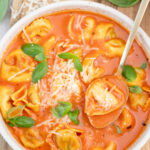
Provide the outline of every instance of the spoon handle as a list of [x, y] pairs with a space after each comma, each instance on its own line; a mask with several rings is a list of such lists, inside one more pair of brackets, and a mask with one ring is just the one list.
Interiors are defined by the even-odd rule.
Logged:
[[131, 47], [137, 31], [138, 27], [139, 27], [145, 12], [148, 5], [150, 1], [150, 0], [142, 0], [142, 1], [139, 8], [138, 12], [135, 19], [134, 24], [131, 31], [125, 47], [123, 54], [121, 58], [121, 60], [118, 68], [117, 75], [120, 75], [121, 73], [126, 59], [129, 51]]

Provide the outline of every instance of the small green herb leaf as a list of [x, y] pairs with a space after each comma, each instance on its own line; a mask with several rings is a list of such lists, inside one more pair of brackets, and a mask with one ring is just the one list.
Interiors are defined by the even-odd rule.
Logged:
[[142, 64], [140, 68], [141, 68], [145, 70], [147, 66], [147, 63], [146, 62]]
[[68, 114], [68, 115], [71, 121], [78, 125], [79, 123], [78, 117], [79, 113], [79, 110], [77, 109], [73, 111], [70, 111]]
[[119, 126], [118, 126], [114, 124], [115, 128], [117, 129], [117, 133], [120, 134], [122, 134], [122, 131]]
[[138, 0], [109, 0], [110, 3], [111, 1], [111, 3], [120, 7], [124, 7], [124, 8], [133, 6], [134, 5], [140, 1]]
[[8, 124], [10, 127], [14, 127], [15, 125], [14, 124], [9, 122]]
[[2, 21], [6, 14], [8, 9], [9, 0], [0, 0], [0, 21]]
[[129, 82], [131, 82], [135, 80], [137, 76], [135, 69], [131, 66], [129, 65], [125, 65], [123, 69], [122, 74]]
[[48, 65], [46, 60], [43, 61], [36, 66], [32, 74], [32, 82], [35, 83], [36, 83], [43, 78], [48, 71]]
[[74, 67], [79, 71], [82, 72], [83, 70], [81, 62], [79, 58], [79, 57], [74, 54], [67, 52], [59, 54], [58, 55], [59, 57], [63, 59], [73, 59], [74, 63]]
[[73, 58], [77, 56], [73, 54], [68, 52], [63, 52], [65, 53], [58, 54], [59, 57], [63, 59], [75, 59]]
[[51, 110], [53, 115], [54, 116], [58, 118], [60, 118], [66, 115], [67, 114], [68, 114], [72, 107], [72, 104], [69, 102], [57, 102], [59, 103], [55, 108], [51, 108], [53, 109]]
[[82, 65], [79, 58], [77, 57], [78, 58], [74, 58], [74, 65], [77, 70], [81, 72], [83, 71]]
[[18, 117], [10, 118], [9, 121], [10, 121], [9, 124], [11, 126], [13, 126], [25, 128], [29, 128], [33, 126], [34, 126], [35, 122], [32, 118], [24, 116], [20, 116]]
[[137, 85], [133, 86], [130, 86], [129, 88], [132, 93], [134, 93], [139, 94], [143, 92], [142, 88], [139, 86], [135, 86]]
[[46, 59], [46, 57], [44, 53], [40, 53], [35, 56], [35, 60], [40, 61], [42, 61]]
[[43, 53], [44, 55], [44, 48], [41, 46], [37, 44], [32, 43], [28, 43], [24, 45], [21, 47], [21, 48], [25, 54], [27, 54], [29, 56], [35, 57], [37, 55]]
[[21, 115], [23, 110], [25, 106], [21, 105], [15, 107], [13, 107], [9, 109], [7, 113], [8, 115], [8, 119], [15, 117], [17, 117]]

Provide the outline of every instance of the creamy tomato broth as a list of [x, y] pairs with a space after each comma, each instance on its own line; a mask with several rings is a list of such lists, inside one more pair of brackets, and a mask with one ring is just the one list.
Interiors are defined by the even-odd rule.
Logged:
[[[128, 148], [139, 136], [143, 131], [149, 119], [150, 103], [150, 69], [148, 61], [143, 49], [136, 40], [134, 42], [127, 58], [125, 67], [120, 78], [127, 84], [129, 91], [123, 90], [126, 85], [115, 78], [107, 78], [115, 74], [129, 34], [127, 30], [115, 21], [107, 17], [89, 12], [73, 10], [55, 13], [35, 20], [30, 24], [20, 33], [15, 37], [2, 57], [0, 71], [0, 107], [1, 113], [11, 133], [25, 148], [29, 150], [33, 149], [40, 150], [58, 149], [63, 150], [122, 150]], [[124, 97], [128, 97], [127, 101]]]

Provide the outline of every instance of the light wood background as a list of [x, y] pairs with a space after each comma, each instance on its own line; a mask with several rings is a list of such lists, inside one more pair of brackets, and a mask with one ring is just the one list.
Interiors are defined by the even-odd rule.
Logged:
[[[139, 5], [139, 4], [136, 5], [132, 7], [128, 8], [120, 8], [115, 6], [111, 4], [106, 0], [98, 0], [98, 2], [108, 5], [120, 11], [128, 16], [133, 19], [134, 19], [137, 13], [137, 12]], [[141, 25], [142, 27], [149, 36], [150, 36], [150, 3], [148, 7], [148, 8], [144, 17]], [[0, 137], [0, 150], [12, 150], [4, 140]], [[150, 150], [150, 141], [148, 141], [146, 145], [141, 149], [143, 150]]]

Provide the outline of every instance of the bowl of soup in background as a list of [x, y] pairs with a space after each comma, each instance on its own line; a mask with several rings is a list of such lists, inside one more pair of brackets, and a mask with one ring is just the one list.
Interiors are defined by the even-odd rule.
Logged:
[[[51, 4], [45, 7], [39, 9], [28, 15], [23, 18], [18, 22], [8, 31], [0, 42], [0, 58], [1, 58], [4, 52], [17, 34], [22, 31], [22, 29], [32, 22], [35, 19], [43, 16], [49, 14], [65, 10], [83, 10], [100, 14], [107, 16], [113, 19], [120, 24], [129, 30], [130, 30], [133, 25], [133, 21], [123, 14], [116, 10], [110, 7], [106, 6], [102, 4], [91, 2], [85, 2], [80, 1], [76, 2], [74, 1], [70, 1], [72, 2], [62, 2]], [[11, 134], [8, 129], [3, 120], [2, 116], [0, 114], [0, 133], [2, 136], [7, 142], [14, 150], [19, 150], [24, 149], [15, 139]], [[150, 43], [149, 45], [150, 40], [146, 33], [140, 28], [138, 30], [137, 37], [136, 37], [140, 44], [144, 47], [145, 52], [149, 58], [150, 54]], [[137, 150], [141, 148], [146, 142], [149, 139], [150, 135], [150, 125], [148, 125], [145, 131], [129, 149], [132, 150]]]

